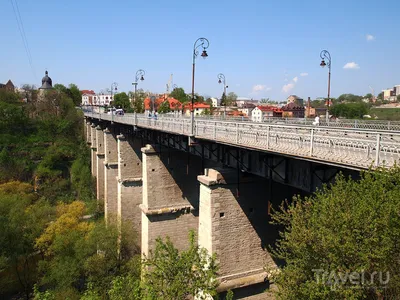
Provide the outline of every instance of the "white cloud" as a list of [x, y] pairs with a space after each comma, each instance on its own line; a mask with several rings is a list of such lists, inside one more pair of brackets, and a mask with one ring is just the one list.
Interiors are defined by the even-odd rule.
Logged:
[[266, 89], [266, 86], [265, 85], [257, 84], [258, 85], [254, 85], [252, 91], [254, 92], [258, 92], [262, 91]]
[[300, 76], [304, 77], [309, 75], [307, 74], [309, 73], [304, 72], [299, 74], [301, 75]]
[[346, 63], [343, 68], [346, 69], [358, 69], [360, 68], [358, 64], [354, 62], [348, 62], [350, 63]]
[[294, 88], [295, 84], [294, 83], [290, 83], [285, 85], [282, 87], [282, 92], [287, 93], [288, 93]]
[[375, 40], [375, 36], [371, 35], [372, 34], [367, 34], [366, 36], [366, 40], [369, 41], [374, 41]]
[[273, 89], [271, 87], [267, 87], [266, 86], [265, 91], [269, 91]]
[[298, 79], [297, 75], [296, 77], [293, 78], [293, 80], [296, 84], [298, 80]]

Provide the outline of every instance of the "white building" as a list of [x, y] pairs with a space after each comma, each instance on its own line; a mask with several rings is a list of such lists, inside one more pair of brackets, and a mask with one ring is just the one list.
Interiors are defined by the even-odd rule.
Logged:
[[211, 98], [212, 103], [212, 107], [218, 107], [219, 105], [219, 101], [220, 103], [219, 99], [215, 98]]
[[83, 90], [82, 93], [82, 105], [90, 105], [99, 106], [110, 105], [111, 100], [112, 102], [113, 96], [110, 94], [98, 94], [96, 95], [94, 91], [87, 90]]
[[256, 106], [254, 104], [250, 103], [245, 103], [247, 104], [243, 104], [239, 109], [238, 107], [238, 111], [242, 112], [244, 114], [249, 117], [253, 116], [252, 115], [252, 112], [253, 110]]

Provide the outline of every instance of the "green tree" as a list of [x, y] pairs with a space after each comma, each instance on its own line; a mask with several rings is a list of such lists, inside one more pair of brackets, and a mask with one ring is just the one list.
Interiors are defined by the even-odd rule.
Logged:
[[146, 97], [146, 93], [142, 90], [144, 89], [139, 89], [138, 91], [137, 89], [136, 96], [133, 92], [131, 95], [131, 98], [135, 100], [132, 101], [132, 110], [134, 111], [127, 111], [129, 112], [144, 113], [145, 109], [144, 105], [144, 101]]
[[361, 118], [368, 113], [368, 106], [366, 103], [360, 102], [358, 103], [345, 103], [337, 104], [331, 107], [330, 109], [330, 113], [334, 115], [334, 116], [348, 118]]
[[270, 99], [268, 98], [265, 98], [261, 99], [260, 103], [270, 103]]
[[384, 93], [382, 92], [378, 94], [377, 99], [381, 101], [383, 101], [384, 95]]
[[163, 113], [167, 113], [171, 111], [169, 103], [166, 99], [165, 101], [162, 102], [157, 109], [157, 112], [162, 114]]
[[[33, 188], [30, 184], [18, 182], [9, 182], [0, 186], [0, 241], [1, 245], [0, 250], [0, 269], [2, 273], [0, 277], [0, 298], [4, 292], [12, 292], [16, 287], [28, 297], [30, 293], [37, 276], [36, 267], [37, 256], [33, 255], [34, 251], [34, 241], [40, 235], [41, 231], [50, 220], [52, 216], [52, 210], [46, 201], [37, 201], [37, 196], [33, 192]], [[2, 275], [7, 274], [7, 276]]]
[[227, 105], [230, 106], [236, 106], [236, 101], [238, 97], [236, 93], [233, 92], [229, 92], [226, 98]]
[[187, 102], [188, 102], [188, 98], [183, 88], [175, 88], [170, 94], [169, 96], [174, 98], [176, 99], [183, 104]]
[[397, 102], [400, 102], [400, 95], [397, 95]]
[[68, 92], [68, 88], [66, 87], [62, 84], [56, 84], [53, 86], [55, 90], [59, 91], [59, 92], [67, 94]]
[[[278, 296], [283, 299], [391, 299], [400, 293], [400, 253], [399, 249], [400, 227], [400, 184], [400, 168], [396, 167], [390, 170], [380, 170], [363, 172], [359, 181], [347, 179], [342, 175], [337, 176], [334, 184], [317, 192], [314, 196], [302, 199], [296, 197], [291, 204], [285, 203], [272, 216], [273, 222], [283, 227], [276, 249], [273, 252], [276, 257], [285, 261], [285, 265], [281, 271], [275, 274], [274, 279], [278, 286]], [[374, 272], [383, 272], [382, 280], [378, 280], [378, 275], [372, 280]], [[390, 275], [390, 280], [386, 281]]]
[[370, 93], [368, 93], [363, 97], [369, 99], [371, 101], [373, 99], [373, 95]]
[[220, 104], [220, 106], [226, 106], [227, 104], [227, 98], [224, 92], [221, 97]]
[[70, 83], [72, 84], [69, 84], [67, 91], [68, 96], [71, 98], [75, 106], [79, 106], [81, 104], [82, 100], [82, 94], [77, 85]]
[[120, 92], [122, 93], [115, 94], [114, 97], [113, 106], [116, 107], [124, 109], [125, 111], [129, 110], [130, 106], [129, 96], [124, 92]]
[[197, 246], [194, 233], [190, 232], [190, 244], [188, 249], [183, 251], [179, 252], [168, 238], [164, 241], [159, 238], [156, 241], [155, 249], [143, 263], [145, 268], [143, 276], [143, 293], [146, 299], [163, 299], [167, 300], [184, 299], [188, 297], [197, 295], [201, 292], [212, 296], [216, 295], [216, 288], [218, 284], [216, 278], [216, 274], [218, 269], [214, 256], [209, 256], [206, 250]]

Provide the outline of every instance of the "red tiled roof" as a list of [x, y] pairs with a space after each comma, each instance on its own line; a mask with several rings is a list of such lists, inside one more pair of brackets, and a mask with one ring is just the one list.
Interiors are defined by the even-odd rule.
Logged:
[[[210, 105], [209, 104], [201, 103], [196, 102], [195, 104], [194, 102], [194, 109], [201, 108], [206, 109], [210, 108]], [[185, 109], [191, 109], [192, 107], [191, 102], [190, 104], [187, 104], [185, 105]]]
[[95, 95], [95, 92], [92, 90], [81, 90], [81, 93], [84, 94]]
[[258, 110], [259, 108], [260, 110], [265, 112], [266, 111], [280, 112], [282, 111], [279, 107], [273, 106], [257, 106]]
[[[176, 99], [172, 97], [164, 98], [166, 97], [160, 97], [155, 99], [155, 106], [158, 107], [165, 101], [168, 101], [171, 110], [177, 109], [181, 109], [182, 108], [182, 104]], [[151, 101], [150, 97], [148, 97], [144, 99], [144, 104], [145, 110], [150, 110], [150, 105]]]

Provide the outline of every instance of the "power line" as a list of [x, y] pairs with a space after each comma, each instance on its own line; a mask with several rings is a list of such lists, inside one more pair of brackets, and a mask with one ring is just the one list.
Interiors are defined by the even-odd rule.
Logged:
[[13, 9], [14, 13], [17, 23], [20, 34], [23, 41], [24, 46], [32, 72], [36, 80], [37, 78], [34, 67], [33, 68], [32, 58], [28, 42], [26, 36], [23, 24], [18, 5], [17, 0], [14, 0], [15, 1], [15, 6], [13, 0], [9, 0], [11, 2]]

